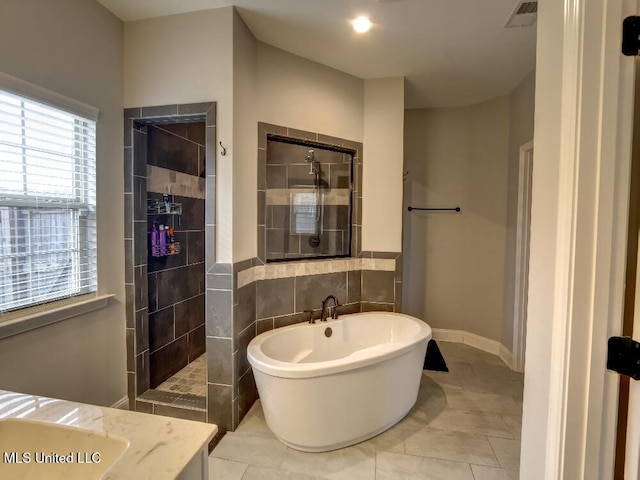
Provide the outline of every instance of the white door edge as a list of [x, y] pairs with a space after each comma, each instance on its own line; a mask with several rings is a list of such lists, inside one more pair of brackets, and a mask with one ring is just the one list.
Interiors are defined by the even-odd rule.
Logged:
[[533, 152], [533, 140], [522, 145], [519, 150], [519, 172], [517, 218], [516, 236], [515, 293], [513, 317], [514, 321], [512, 363], [511, 367], [518, 372], [524, 372], [525, 354], [525, 344], [528, 279], [531, 198], [531, 183]]
[[533, 188], [524, 403], [520, 472], [521, 480], [598, 480], [612, 477], [617, 403], [617, 377], [605, 370], [607, 336], [619, 332], [622, 322], [628, 203], [634, 65], [632, 59], [623, 58], [620, 52], [621, 19], [635, 11], [636, 0], [563, 0], [559, 2], [545, 2], [539, 10], [536, 85], [536, 126], [534, 143], [536, 154]]
[[[636, 408], [640, 403], [638, 383], [632, 380], [629, 389], [628, 413], [625, 455], [624, 474], [624, 479], [639, 479], [640, 475], [639, 460], [638, 456], [640, 452], [640, 437], [637, 432], [640, 432], [640, 411]], [[636, 341], [640, 336], [640, 284], [636, 283], [636, 287], [634, 303], [634, 320], [633, 337]], [[638, 274], [640, 274], [640, 254], [637, 259], [637, 267], [636, 282], [640, 279]]]

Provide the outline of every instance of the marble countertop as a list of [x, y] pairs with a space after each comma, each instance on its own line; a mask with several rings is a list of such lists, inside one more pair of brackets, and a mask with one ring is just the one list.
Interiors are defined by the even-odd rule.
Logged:
[[0, 419], [17, 418], [52, 423], [85, 429], [107, 436], [115, 436], [127, 439], [131, 443], [120, 459], [116, 461], [103, 477], [104, 480], [141, 479], [175, 479], [199, 451], [208, 444], [217, 431], [216, 425], [79, 403], [32, 395], [0, 390]]

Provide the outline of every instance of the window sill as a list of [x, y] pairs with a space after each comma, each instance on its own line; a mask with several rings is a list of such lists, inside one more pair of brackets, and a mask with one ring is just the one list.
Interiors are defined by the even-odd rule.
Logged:
[[3, 321], [0, 321], [0, 340], [6, 338], [65, 320], [101, 309], [107, 306], [109, 300], [115, 296], [114, 294], [103, 294], [89, 297], [76, 302], [45, 310], [31, 313]]

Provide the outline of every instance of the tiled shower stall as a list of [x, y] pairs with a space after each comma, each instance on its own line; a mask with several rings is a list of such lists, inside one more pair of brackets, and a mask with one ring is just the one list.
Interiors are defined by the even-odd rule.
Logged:
[[[152, 390], [175, 375], [205, 352], [206, 342], [205, 334], [206, 252], [211, 260], [215, 248], [213, 208], [206, 208], [206, 188], [215, 183], [215, 103], [195, 104], [125, 109], [125, 234], [128, 396], [131, 409], [206, 421], [206, 376], [201, 376], [202, 388], [172, 392]], [[149, 250], [149, 234], [154, 224], [171, 226], [175, 238], [174, 255], [154, 257]], [[172, 202], [181, 206], [180, 214], [168, 214], [161, 209], [150, 215], [147, 202], [163, 204], [163, 194], [169, 194]]]

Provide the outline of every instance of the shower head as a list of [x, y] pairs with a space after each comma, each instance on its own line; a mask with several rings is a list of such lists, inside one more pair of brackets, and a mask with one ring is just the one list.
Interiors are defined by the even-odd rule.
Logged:
[[310, 164], [310, 168], [309, 175], [315, 175], [314, 184], [317, 188], [320, 170], [320, 164], [315, 157], [314, 150], [310, 149], [308, 154], [304, 160]]
[[314, 150], [312, 149], [310, 149], [308, 154], [305, 158], [305, 161], [310, 163], [315, 162], [315, 157]]

